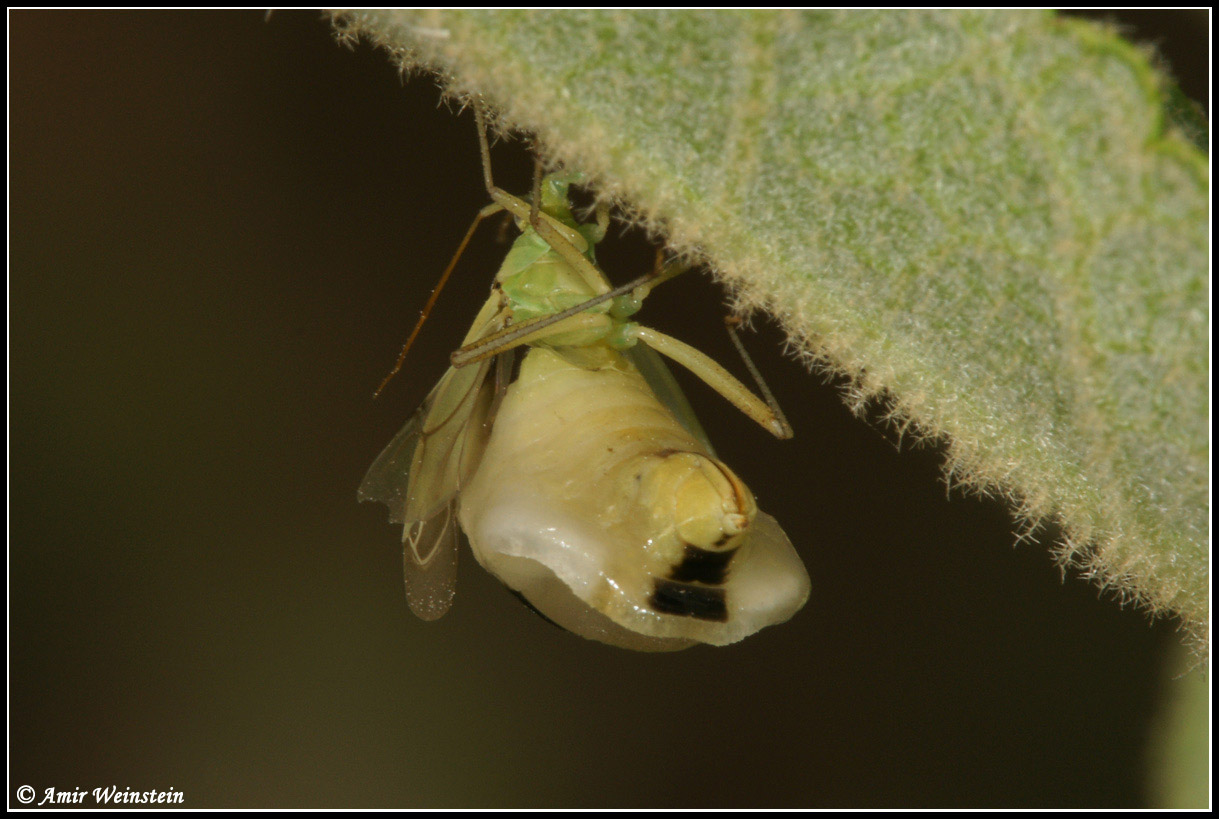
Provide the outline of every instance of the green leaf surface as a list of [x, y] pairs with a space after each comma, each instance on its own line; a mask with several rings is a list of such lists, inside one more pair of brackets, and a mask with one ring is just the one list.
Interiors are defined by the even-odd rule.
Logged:
[[1180, 96], [1143, 53], [1106, 28], [1039, 12], [612, 12], [373, 11], [336, 13], [339, 34], [385, 45], [404, 68], [437, 70], [453, 95], [481, 94], [507, 125], [537, 134], [548, 157], [589, 173], [597, 189], [664, 234], [672, 248], [693, 254], [734, 289], [741, 305], [776, 315], [808, 364], [852, 378], [848, 399], [856, 409], [879, 404], [902, 430], [948, 443], [947, 475], [952, 484], [1006, 497], [1029, 528], [1056, 522], [1063, 533], [1057, 556], [1125, 599], [1178, 617], [1195, 648], [1207, 641], [1209, 428], [1208, 159], [1177, 126]]
[[1169, 653], [1157, 700], [1159, 712], [1151, 725], [1148, 739], [1149, 785], [1149, 807], [1178, 810], [1209, 808], [1211, 775], [1210, 744], [1210, 667], [1203, 673], [1188, 673], [1197, 670], [1196, 659], [1180, 649]]

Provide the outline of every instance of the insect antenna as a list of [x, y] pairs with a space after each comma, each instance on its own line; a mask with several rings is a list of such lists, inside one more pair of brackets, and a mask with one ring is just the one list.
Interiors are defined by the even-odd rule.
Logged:
[[783, 438], [791, 438], [794, 432], [769, 388], [740, 339], [735, 328], [743, 323], [742, 319], [738, 316], [726, 316], [725, 321], [725, 326], [731, 339], [755, 382], [762, 396], [784, 433]]
[[503, 209], [500, 205], [493, 203], [481, 209], [471, 224], [450, 262], [442, 274], [424, 307], [416, 324], [390, 372], [382, 381], [374, 393], [374, 399], [378, 397], [387, 385], [400, 370], [409, 351], [436, 302], [441, 292], [481, 222], [487, 217]]

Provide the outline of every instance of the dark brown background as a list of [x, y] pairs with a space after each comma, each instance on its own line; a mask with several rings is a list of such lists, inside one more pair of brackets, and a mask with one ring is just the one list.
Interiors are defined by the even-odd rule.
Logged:
[[[897, 451], [893, 436], [848, 414], [832, 386], [782, 356], [773, 326], [746, 340], [797, 427], [793, 443], [774, 442], [698, 383], [688, 389], [724, 459], [735, 466], [798, 546], [813, 577], [814, 597], [794, 620], [734, 646], [653, 657], [614, 649], [563, 634], [527, 611], [466, 556], [454, 611], [435, 625], [414, 620], [403, 601], [397, 536], [380, 508], [354, 502], [361, 474], [441, 374], [504, 251], [490, 230], [478, 239], [401, 377], [379, 402], [369, 398], [483, 195], [471, 119], [441, 109], [431, 79], [401, 83], [382, 53], [338, 48], [318, 14], [11, 12], [10, 785], [179, 789], [193, 806], [1139, 806], [1144, 742], [1174, 625], [1120, 607], [1077, 578], [1063, 582], [1042, 544], [1013, 545], [1013, 527], [1002, 505], [945, 493], [936, 450]], [[701, 276], [658, 290], [643, 317], [737, 367], [719, 323], [723, 294]], [[1159, 43], [1190, 94], [1203, 100], [1207, 87], [1206, 12], [1125, 14], [1138, 40]], [[606, 243], [603, 265], [621, 282], [650, 263], [650, 247], [636, 234]], [[496, 150], [496, 173], [509, 190], [526, 187], [530, 159], [520, 143]]]

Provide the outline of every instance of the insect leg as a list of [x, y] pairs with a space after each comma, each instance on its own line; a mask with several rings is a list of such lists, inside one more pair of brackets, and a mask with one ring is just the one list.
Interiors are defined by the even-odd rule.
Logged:
[[649, 273], [621, 286], [553, 315], [540, 317], [506, 327], [498, 332], [487, 335], [454, 352], [451, 357], [451, 362], [454, 367], [462, 367], [505, 349], [505, 345], [518, 346], [510, 343], [521, 337], [534, 334], [545, 328], [583, 312], [606, 301], [631, 294], [635, 290], [642, 287], [659, 274]]
[[597, 204], [595, 214], [595, 220], [596, 230], [590, 237], [595, 244], [601, 241], [607, 233], [610, 219], [609, 204], [602, 202]]
[[578, 232], [536, 208], [537, 196], [532, 205], [494, 185], [490, 162], [489, 144], [487, 139], [485, 122], [481, 107], [476, 105], [474, 110], [478, 128], [480, 147], [483, 163], [484, 179], [489, 195], [496, 204], [512, 213], [522, 222], [529, 224], [548, 245], [576, 270], [594, 292], [601, 294], [610, 289], [603, 274], [584, 254], [588, 249], [588, 242]]
[[409, 350], [430, 313], [447, 281], [482, 220], [502, 210], [502, 206], [495, 202], [482, 208], [468, 229], [450, 262], [444, 271], [426, 303], [416, 324], [390, 372], [382, 381], [374, 393], [374, 399], [379, 396], [389, 382], [399, 372]]
[[613, 323], [612, 319], [602, 314], [583, 313], [584, 305], [579, 305], [571, 310], [535, 321], [514, 325], [455, 351], [451, 356], [452, 367], [460, 368], [523, 345], [536, 343], [551, 336], [584, 330], [608, 332]]
[[738, 351], [768, 406], [781, 426], [788, 431], [788, 438], [792, 435], [791, 428], [782, 410], [740, 339], [735, 328], [743, 322], [739, 316], [725, 316], [725, 325], [731, 340]]
[[657, 249], [653, 272], [642, 279], [638, 286], [631, 288], [630, 292], [617, 301], [610, 312], [617, 318], [627, 318], [640, 310], [643, 302], [654, 288], [691, 269], [692, 265], [684, 261], [674, 260], [665, 265], [663, 250]]
[[539, 210], [535, 213], [531, 204], [497, 187], [493, 180], [488, 141], [484, 114], [480, 105], [474, 105], [474, 112], [477, 125], [485, 186], [490, 197], [504, 209], [510, 212], [523, 223], [532, 224], [536, 219], [545, 223], [575, 247], [578, 253], [582, 254], [588, 248], [588, 243], [581, 234]]
[[628, 336], [643, 342], [653, 349], [684, 366], [719, 393], [727, 400], [777, 437], [783, 439], [792, 438], [793, 432], [781, 414], [776, 414], [770, 406], [751, 392], [748, 388], [710, 357], [693, 347], [677, 339], [649, 328], [635, 325], [628, 332]]
[[534, 171], [531, 189], [530, 212], [529, 220], [531, 224], [537, 222], [540, 207], [541, 195], [541, 186], [544, 173], [544, 169], [540, 160], [535, 159], [534, 164]]

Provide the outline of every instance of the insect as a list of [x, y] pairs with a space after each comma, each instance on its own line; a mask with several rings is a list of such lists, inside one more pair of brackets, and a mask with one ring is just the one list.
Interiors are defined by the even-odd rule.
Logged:
[[[701, 643], [725, 645], [789, 618], [806, 603], [811, 584], [801, 561], [776, 520], [758, 510], [753, 495], [731, 469], [718, 459], [658, 352], [684, 365], [779, 438], [792, 435], [776, 405], [761, 400], [711, 358], [684, 343], [630, 320], [652, 288], [688, 269], [672, 262], [622, 287], [612, 288], [594, 261], [594, 247], [608, 228], [608, 211], [601, 207], [594, 222], [580, 224], [572, 214], [567, 193], [571, 175], [535, 173], [531, 203], [494, 186], [484, 116], [475, 106], [486, 187], [492, 199], [473, 222], [423, 314], [422, 321], [481, 219], [503, 210], [512, 215], [521, 231], [496, 275], [491, 292], [439, 383], [373, 464], [359, 489], [359, 499], [385, 502], [392, 522], [403, 524], [405, 586], [411, 609], [424, 620], [437, 619], [449, 609], [454, 595], [459, 522], [478, 562], [544, 617], [575, 634], [625, 648], [663, 652]], [[525, 352], [514, 380], [515, 352]]]

